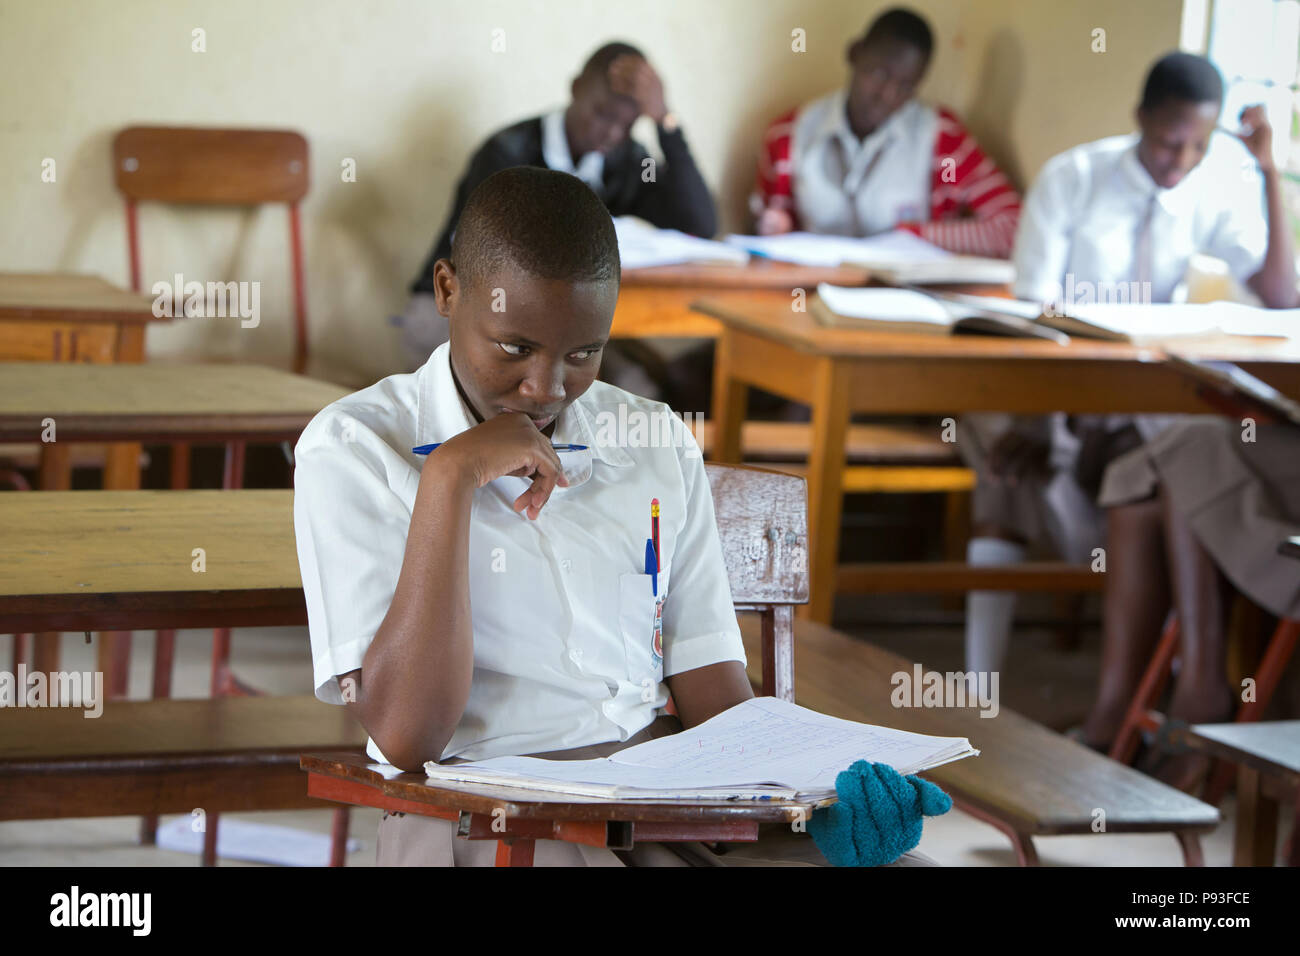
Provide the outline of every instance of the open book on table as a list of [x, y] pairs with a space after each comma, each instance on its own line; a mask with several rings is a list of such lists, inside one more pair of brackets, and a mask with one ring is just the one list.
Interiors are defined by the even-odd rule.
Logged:
[[1300, 309], [1270, 310], [1233, 302], [1222, 301], [1207, 303], [1099, 303], [1071, 305], [1061, 309], [1045, 309], [1038, 321], [1071, 335], [1114, 341], [1142, 344], [1174, 339], [1229, 335], [1288, 338], [1300, 336]]
[[1006, 285], [1014, 280], [1014, 267], [1008, 260], [953, 254], [903, 229], [861, 238], [797, 232], [771, 236], [729, 235], [724, 241], [755, 256], [810, 266], [833, 266], [848, 265], [864, 268], [877, 280], [898, 284], [975, 284]]
[[606, 758], [571, 761], [512, 756], [457, 764], [426, 763], [425, 768], [430, 782], [477, 783], [537, 791], [540, 799], [570, 795], [608, 799], [612, 802], [682, 800], [797, 799], [813, 803], [834, 799], [836, 775], [859, 759], [887, 763], [903, 774], [912, 774], [978, 753], [966, 739], [928, 736], [831, 717], [776, 698], [758, 697], [741, 703], [686, 731], [633, 746]]
[[849, 288], [821, 283], [809, 303], [809, 312], [819, 323], [829, 326], [889, 332], [902, 332], [943, 335], [968, 332], [1030, 338], [1045, 338], [1064, 345], [1069, 337], [1036, 321], [1041, 310], [1036, 304], [1006, 298], [945, 293], [928, 290], [881, 287]]

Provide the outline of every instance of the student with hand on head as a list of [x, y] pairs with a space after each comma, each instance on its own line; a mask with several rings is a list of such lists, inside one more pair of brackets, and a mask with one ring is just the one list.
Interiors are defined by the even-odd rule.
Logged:
[[[1261, 108], [1247, 109], [1240, 119], [1248, 129], [1239, 138], [1216, 130], [1223, 97], [1222, 79], [1212, 64], [1200, 57], [1175, 52], [1162, 58], [1149, 70], [1136, 116], [1139, 132], [1080, 145], [1048, 161], [1027, 196], [1015, 248], [1016, 296], [1060, 308], [1100, 300], [1166, 302], [1176, 300], [1193, 254], [1217, 256], [1270, 307], [1288, 307], [1297, 301], [1293, 255], [1268, 126]], [[1138, 567], [1158, 572], [1164, 565], [1161, 525], [1142, 509], [1101, 511], [1096, 503], [1108, 465], [1169, 427], [1169, 416], [1057, 416], [1010, 420], [1003, 416], [970, 416], [963, 420], [959, 448], [978, 473], [973, 506], [977, 532], [967, 554], [971, 564], [994, 565], [1022, 561], [1027, 543], [1046, 540], [1067, 560], [1088, 564], [1107, 531], [1107, 633], [1114, 636], [1133, 626], [1145, 633], [1152, 618], [1157, 632], [1168, 605]], [[1016, 598], [1012, 592], [972, 592], [967, 605], [967, 665], [974, 670], [999, 670], [1005, 657]], [[1108, 717], [1091, 722], [1098, 746], [1116, 731], [1150, 648], [1125, 638], [1132, 653], [1108, 652], [1103, 682]], [[1117, 476], [1109, 476], [1101, 504], [1117, 504], [1125, 495]], [[1062, 301], [1071, 291], [1078, 302]]]
[[[713, 200], [694, 161], [677, 118], [667, 105], [662, 80], [641, 51], [627, 43], [611, 42], [594, 51], [572, 83], [569, 106], [513, 124], [491, 135], [475, 153], [457, 186], [446, 223], [411, 289], [413, 295], [403, 319], [403, 348], [409, 371], [421, 365], [438, 345], [447, 340], [447, 324], [435, 305], [435, 263], [450, 256], [452, 237], [469, 196], [482, 180], [502, 169], [522, 165], [542, 167], [574, 174], [596, 192], [613, 216], [634, 215], [655, 225], [709, 238], [718, 228]], [[630, 136], [632, 124], [643, 114], [655, 122], [664, 161], [647, 176], [647, 150]]]
[[[665, 406], [596, 380], [620, 287], [619, 257], [613, 222], [598, 197], [576, 177], [555, 171], [516, 166], [485, 179], [468, 198], [448, 258], [434, 264], [434, 293], [451, 335], [414, 374], [394, 375], [325, 408], [306, 428], [295, 450], [295, 532], [308, 614], [317, 697], [347, 706], [369, 733], [369, 756], [417, 772], [426, 762], [528, 754], [570, 759], [598, 756], [696, 724], [752, 696], [703, 461], [693, 436]], [[812, 838], [782, 827], [754, 845], [643, 844], [627, 854], [543, 839], [534, 845], [538, 865], [728, 865], [761, 859], [826, 865]], [[386, 814], [379, 833], [379, 864], [492, 865], [495, 842], [456, 840], [454, 822], [409, 814]], [[650, 447], [618, 442], [610, 423], [670, 420], [673, 439]], [[660, 501], [657, 595], [645, 565], [652, 499]], [[557, 451], [552, 444], [588, 445], [586, 459]], [[411, 448], [439, 442], [424, 459]], [[920, 854], [909, 854], [899, 864], [925, 863]]]
[[846, 52], [851, 71], [849, 85], [780, 117], [769, 126], [760, 153], [756, 193], [752, 199], [758, 232], [766, 236], [795, 230], [861, 237], [903, 228], [950, 251], [1005, 258], [1011, 251], [1019, 210], [1019, 195], [950, 110], [923, 105], [913, 96], [929, 65], [933, 44], [931, 29], [918, 14], [896, 7], [878, 16]]

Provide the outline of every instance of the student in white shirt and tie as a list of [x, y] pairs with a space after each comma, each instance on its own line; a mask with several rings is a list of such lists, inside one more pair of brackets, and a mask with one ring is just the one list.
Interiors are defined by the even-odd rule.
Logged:
[[[1172, 302], [1178, 295], [1193, 254], [1216, 256], [1269, 307], [1289, 306], [1295, 301], [1295, 275], [1286, 215], [1263, 111], [1255, 106], [1240, 117], [1247, 132], [1238, 138], [1216, 129], [1223, 96], [1222, 80], [1213, 65], [1201, 57], [1176, 52], [1160, 59], [1150, 70], [1136, 114], [1139, 132], [1082, 145], [1048, 160], [1026, 199], [1015, 244], [1016, 296], [1059, 306], [1098, 301]], [[979, 474], [974, 497], [975, 536], [967, 549], [970, 564], [997, 565], [1023, 561], [1028, 544], [1046, 542], [1069, 561], [1088, 562], [1102, 542], [1104, 518], [1095, 501], [1105, 464], [1154, 435], [1169, 420], [1146, 416], [1094, 419], [1060, 416], [1012, 420], [1005, 416], [971, 416], [962, 421], [959, 448]], [[967, 603], [967, 667], [972, 670], [1000, 670], [1006, 654], [1016, 599], [1014, 592], [972, 592]]]
[[[496, 173], [477, 187], [466, 203], [448, 258], [434, 263], [435, 294], [450, 323], [450, 336], [415, 373], [391, 376], [326, 408], [313, 419], [295, 448], [295, 532], [308, 614], [317, 697], [349, 708], [369, 733], [368, 755], [411, 771], [428, 761], [534, 754], [566, 759], [598, 756], [692, 726], [752, 696], [703, 460], [693, 436], [666, 406], [596, 380], [619, 289], [619, 256], [612, 219], [596, 195], [572, 175], [521, 165]], [[752, 865], [754, 860], [828, 865], [810, 836], [780, 826], [752, 845], [640, 844], [628, 853], [549, 840], [536, 841], [538, 865]], [[492, 865], [495, 842], [457, 840], [454, 822], [408, 814], [386, 814], [379, 834], [379, 864]], [[659, 501], [657, 589], [647, 566], [653, 499]], [[915, 851], [895, 865], [934, 865]], [[587, 452], [556, 452], [553, 444], [587, 445]], [[424, 459], [412, 448], [439, 443]]]

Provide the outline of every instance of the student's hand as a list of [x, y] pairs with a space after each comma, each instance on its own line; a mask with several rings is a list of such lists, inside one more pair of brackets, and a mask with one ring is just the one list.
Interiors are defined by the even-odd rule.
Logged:
[[989, 466], [994, 475], [1013, 485], [1022, 480], [1047, 474], [1050, 443], [1039, 437], [1027, 435], [1013, 428], [999, 438], [989, 451]]
[[532, 479], [532, 486], [515, 500], [513, 508], [535, 520], [556, 486], [567, 486], [561, 462], [548, 437], [542, 434], [524, 413], [502, 413], [457, 435], [437, 448], [429, 460], [453, 460], [477, 488], [504, 475], [524, 477]]
[[792, 232], [794, 228], [793, 216], [786, 210], [767, 208], [759, 215], [756, 225], [757, 234], [763, 236], [775, 235]]
[[608, 77], [611, 89], [616, 93], [632, 98], [636, 101], [642, 113], [648, 116], [658, 124], [662, 123], [667, 113], [662, 83], [656, 72], [644, 58], [630, 54], [624, 54], [615, 58], [608, 68]]
[[1263, 105], [1253, 105], [1242, 110], [1239, 120], [1244, 132], [1236, 134], [1256, 160], [1262, 173], [1267, 173], [1273, 170], [1273, 157], [1271, 145], [1272, 136], [1265, 109]]
[[837, 803], [815, 810], [806, 826], [819, 850], [834, 866], [878, 866], [892, 862], [919, 844], [922, 835], [923, 817], [942, 815], [952, 808], [952, 799], [935, 784], [915, 776], [904, 776], [886, 764], [859, 760], [836, 776]]

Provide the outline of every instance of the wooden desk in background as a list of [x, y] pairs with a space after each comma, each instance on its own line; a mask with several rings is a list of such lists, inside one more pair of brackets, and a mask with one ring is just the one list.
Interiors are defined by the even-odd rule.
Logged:
[[717, 321], [691, 308], [692, 303], [702, 296], [729, 290], [746, 290], [766, 297], [778, 305], [788, 306], [792, 289], [804, 288], [810, 296], [820, 282], [849, 286], [864, 285], [868, 279], [867, 271], [857, 267], [809, 267], [754, 258], [748, 265], [685, 264], [628, 270], [623, 273], [620, 292], [610, 335], [616, 338], [716, 338], [720, 327]]
[[343, 387], [259, 365], [146, 363], [135, 365], [90, 366], [44, 362], [0, 362], [0, 443], [40, 441], [44, 418], [55, 420], [57, 441], [117, 442], [130, 441], [216, 443], [230, 441], [276, 442], [295, 440], [318, 411], [350, 393]]
[[[32, 274], [0, 273], [0, 361], [68, 362], [101, 364], [143, 362], [145, 355], [145, 331], [147, 323], [171, 320], [153, 315], [151, 297], [121, 289], [96, 276], [66, 273]], [[110, 450], [105, 461], [105, 481], [114, 487], [129, 488], [139, 487], [139, 444], [124, 444]], [[42, 448], [40, 486], [48, 491], [70, 487], [71, 469], [68, 445]]]
[[[716, 432], [713, 461], [740, 461], [740, 433], [748, 387], [756, 387], [812, 406], [812, 443], [808, 470], [810, 517], [812, 594], [806, 617], [829, 624], [835, 590], [865, 589], [871, 585], [871, 565], [837, 566], [845, 457], [845, 436], [850, 414], [903, 415], [996, 411], [1031, 414], [1061, 411], [1078, 413], [1213, 412], [1196, 394], [1197, 384], [1164, 361], [1159, 350], [1076, 338], [1066, 347], [1046, 341], [993, 337], [883, 333], [824, 327], [808, 314], [760, 294], [738, 292], [701, 299], [694, 307], [722, 323], [715, 365], [713, 411]], [[1234, 361], [1292, 398], [1300, 398], [1300, 340], [1224, 338], [1185, 344], [1179, 350], [1191, 356]]]
[[[0, 633], [297, 625], [307, 624], [293, 531], [292, 490], [76, 491], [0, 494], [0, 527], [5, 532], [0, 557]], [[195, 548], [203, 548], [204, 571], [193, 570]]]
[[[1176, 738], [1194, 750], [1235, 763], [1238, 767], [1236, 822], [1233, 855], [1233, 866], [1272, 866], [1275, 858], [1280, 798], [1300, 792], [1300, 721], [1212, 724], [1194, 725], [1176, 733]], [[1289, 866], [1300, 865], [1300, 835], [1292, 833]], [[1295, 816], [1300, 822], [1300, 808]]]
[[[0, 364], [0, 443], [40, 441], [43, 420], [54, 419], [56, 446], [74, 442], [227, 442], [227, 488], [241, 485], [243, 446], [246, 441], [274, 442], [295, 440], [320, 409], [349, 393], [346, 388], [266, 367], [250, 365], [193, 365], [152, 363], [96, 366], [69, 363], [17, 362]], [[110, 630], [101, 634], [99, 660], [111, 698], [125, 695], [130, 642], [129, 635]], [[46, 673], [58, 669], [57, 634], [37, 634], [32, 652], [32, 669]], [[228, 682], [228, 626], [222, 625], [216, 636], [214, 687]], [[165, 624], [159, 638], [158, 669], [169, 673], [174, 626]], [[138, 471], [105, 475], [106, 490], [138, 488]], [[155, 676], [155, 696], [166, 696], [170, 686], [165, 673]]]

